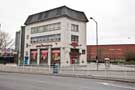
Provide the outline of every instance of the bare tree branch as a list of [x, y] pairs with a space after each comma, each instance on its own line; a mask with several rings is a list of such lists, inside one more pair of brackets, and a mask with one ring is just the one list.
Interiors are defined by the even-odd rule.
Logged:
[[9, 47], [13, 42], [13, 38], [12, 40], [8, 33], [4, 32], [0, 30], [0, 49], [3, 49]]

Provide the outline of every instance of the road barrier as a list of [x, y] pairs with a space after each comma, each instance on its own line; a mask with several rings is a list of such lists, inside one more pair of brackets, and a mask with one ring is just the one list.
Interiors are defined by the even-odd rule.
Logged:
[[76, 75], [90, 77], [92, 76], [93, 77], [100, 77], [108, 79], [110, 78], [114, 79], [113, 78], [122, 80], [126, 80], [130, 81], [130, 80], [135, 82], [135, 65], [114, 65], [110, 64], [110, 65], [107, 69], [104, 64], [99, 64], [99, 68], [97, 72], [96, 65], [96, 63], [91, 63], [86, 65], [81, 65], [75, 64], [68, 66], [63, 66], [55, 68], [51, 66], [45, 65], [26, 65], [28, 66], [24, 65], [16, 66], [0, 65], [0, 71], [9, 72], [15, 72], [26, 73], [30, 73], [47, 74], [55, 74], [53, 73], [60, 75], [71, 75], [78, 76]]

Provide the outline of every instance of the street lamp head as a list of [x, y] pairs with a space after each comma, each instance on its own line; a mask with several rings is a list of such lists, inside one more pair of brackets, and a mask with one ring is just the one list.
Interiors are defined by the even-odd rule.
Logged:
[[90, 19], [93, 19], [91, 16]]
[[92, 20], [97, 24], [97, 21], [92, 17], [89, 18]]

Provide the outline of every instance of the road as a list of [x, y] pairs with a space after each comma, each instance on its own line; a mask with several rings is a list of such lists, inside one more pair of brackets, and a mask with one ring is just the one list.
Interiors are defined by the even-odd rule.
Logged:
[[135, 90], [135, 84], [131, 83], [118, 82], [112, 81], [108, 81], [92, 79], [75, 78], [69, 77], [50, 76], [44, 75], [35, 75], [29, 74], [13, 73], [6, 73], [0, 72], [0, 90]]

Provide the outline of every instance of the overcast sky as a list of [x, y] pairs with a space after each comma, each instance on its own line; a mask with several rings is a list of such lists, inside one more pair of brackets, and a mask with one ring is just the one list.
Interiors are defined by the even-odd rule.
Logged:
[[1, 29], [7, 32], [9, 32], [13, 39], [15, 36], [15, 32], [19, 30], [20, 30], [20, 26], [23, 25], [29, 14], [30, 15], [36, 13], [54, 8], [65, 5], [73, 9], [85, 12], [86, 15], [89, 20], [89, 21], [87, 24], [87, 44], [95, 44], [95, 24], [91, 19], [90, 21], [89, 17], [93, 17], [98, 23], [99, 27], [98, 26], [99, 34], [99, 44], [130, 44], [135, 43], [135, 0], [0, 0], [0, 22], [2, 25]]

